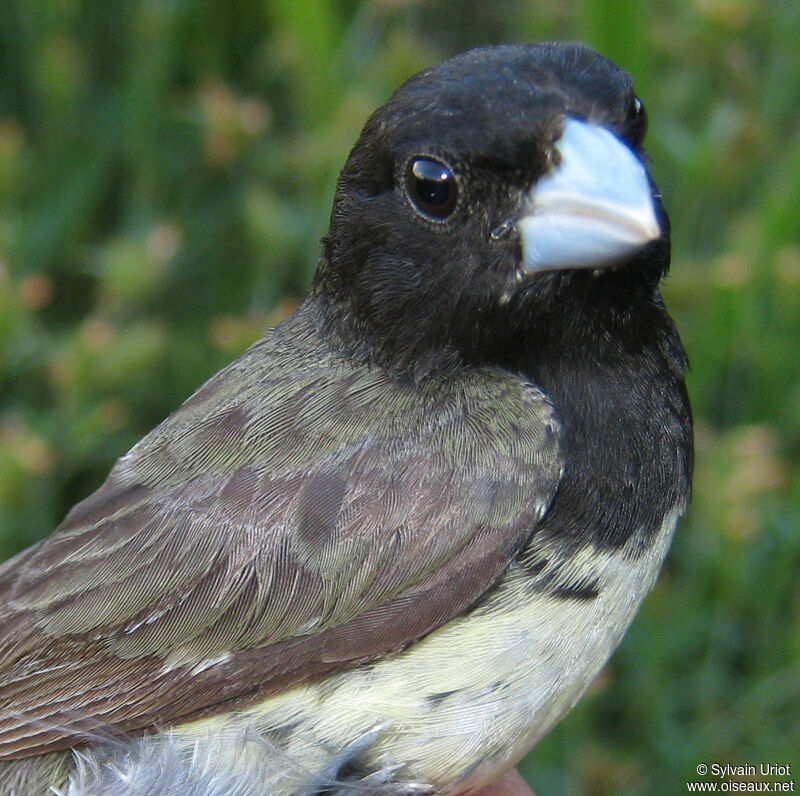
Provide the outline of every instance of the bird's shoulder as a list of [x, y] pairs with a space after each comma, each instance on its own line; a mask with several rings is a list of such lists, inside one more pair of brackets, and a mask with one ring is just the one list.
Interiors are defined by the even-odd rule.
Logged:
[[[245, 698], [224, 684], [233, 668], [257, 669], [262, 682], [236, 677], [242, 690], [257, 691], [343, 667], [405, 645], [459, 614], [495, 582], [552, 500], [562, 470], [559, 421], [545, 395], [519, 375], [493, 369], [466, 370], [417, 383], [343, 360], [302, 312], [273, 331], [209, 381], [117, 463], [103, 487], [72, 510], [55, 534], [0, 569], [6, 605], [0, 627], [5, 652], [0, 657], [0, 702], [9, 728], [25, 715], [47, 736], [88, 709], [87, 688], [109, 703], [108, 724], [128, 729], [209, 712], [209, 703]], [[53, 748], [67, 743], [71, 733], [58, 729], [53, 746], [33, 735], [9, 740], [11, 750]]]

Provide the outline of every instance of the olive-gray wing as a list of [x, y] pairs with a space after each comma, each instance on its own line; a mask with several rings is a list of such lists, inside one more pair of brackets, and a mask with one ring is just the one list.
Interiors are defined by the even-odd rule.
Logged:
[[223, 371], [116, 464], [104, 486], [73, 509], [55, 533], [0, 568], [0, 758], [35, 754], [79, 744], [92, 734], [130, 731], [173, 724], [237, 707], [292, 684], [344, 668], [403, 647], [463, 612], [496, 582], [548, 506], [560, 477], [559, 429], [548, 401], [533, 387], [510, 375], [479, 371], [454, 384], [407, 387], [368, 371], [308, 371], [289, 379], [265, 374], [234, 390], [229, 386], [241, 362]]

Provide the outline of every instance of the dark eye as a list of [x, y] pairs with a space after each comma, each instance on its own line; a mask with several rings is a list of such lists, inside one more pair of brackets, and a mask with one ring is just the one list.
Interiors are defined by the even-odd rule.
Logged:
[[628, 105], [625, 127], [626, 137], [636, 146], [641, 144], [645, 135], [647, 127], [647, 116], [646, 111], [642, 102], [637, 96], [633, 95]]
[[449, 167], [437, 160], [430, 158], [415, 158], [410, 161], [407, 168], [406, 181], [409, 195], [417, 210], [425, 216], [438, 220], [444, 219], [451, 215], [455, 207], [457, 199], [457, 189], [455, 177]]

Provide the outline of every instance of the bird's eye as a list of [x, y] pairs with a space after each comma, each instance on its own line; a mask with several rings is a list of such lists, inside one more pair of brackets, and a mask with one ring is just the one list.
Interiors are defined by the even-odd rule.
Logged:
[[450, 168], [438, 160], [420, 157], [412, 159], [407, 166], [406, 180], [408, 193], [416, 209], [424, 216], [436, 220], [443, 220], [451, 215], [456, 205], [457, 197], [456, 179]]
[[625, 125], [627, 137], [630, 140], [637, 146], [642, 143], [647, 127], [647, 116], [645, 108], [642, 102], [637, 96], [633, 95], [628, 105], [627, 116]]

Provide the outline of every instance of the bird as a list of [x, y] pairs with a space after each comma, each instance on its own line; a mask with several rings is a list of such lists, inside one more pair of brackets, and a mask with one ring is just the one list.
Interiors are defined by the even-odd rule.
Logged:
[[509, 770], [575, 705], [618, 645], [657, 575], [692, 490], [692, 418], [685, 382], [687, 356], [659, 289], [670, 263], [670, 226], [643, 147], [648, 116], [628, 73], [581, 43], [502, 44], [473, 49], [415, 74], [369, 117], [340, 174], [316, 272], [307, 295], [292, 314], [207, 382], [115, 464], [104, 484], [70, 511], [54, 533], [0, 566], [0, 794], [250, 794], [472, 794]]

